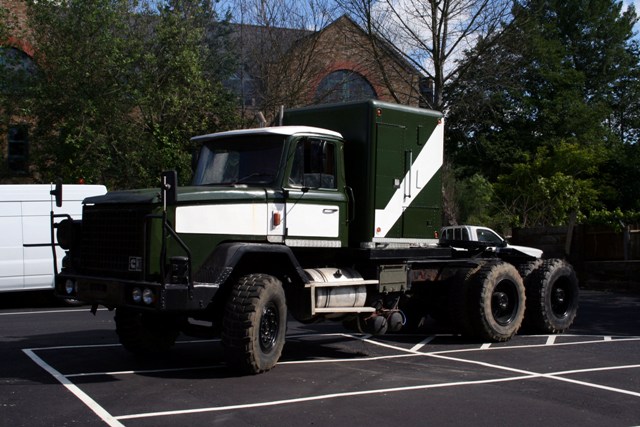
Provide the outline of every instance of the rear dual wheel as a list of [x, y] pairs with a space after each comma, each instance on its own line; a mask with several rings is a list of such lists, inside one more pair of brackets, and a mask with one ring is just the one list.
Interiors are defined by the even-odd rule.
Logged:
[[470, 271], [466, 278], [456, 284], [457, 291], [452, 293], [458, 299], [451, 302], [456, 307], [453, 311], [457, 317], [456, 323], [463, 334], [479, 340], [496, 342], [509, 340], [517, 333], [523, 321], [525, 308], [525, 289], [519, 273], [513, 265], [502, 262], [488, 262], [477, 269]]
[[577, 314], [579, 295], [579, 286], [575, 272], [570, 264], [560, 259], [550, 259], [543, 262], [526, 276], [524, 281], [526, 289], [527, 301], [527, 314], [525, 318], [524, 325], [527, 332], [544, 334], [557, 333], [563, 332], [571, 326]]

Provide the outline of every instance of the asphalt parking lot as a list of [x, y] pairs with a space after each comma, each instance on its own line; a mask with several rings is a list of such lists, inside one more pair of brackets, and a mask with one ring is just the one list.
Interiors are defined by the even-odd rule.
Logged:
[[255, 426], [432, 425], [517, 426], [566, 425], [595, 426], [640, 426], [640, 295], [584, 291], [576, 324], [567, 334], [551, 336], [518, 335], [508, 343], [494, 344], [468, 342], [434, 328], [424, 335], [390, 335], [378, 337], [350, 333], [334, 323], [304, 325], [290, 321], [284, 354], [276, 369], [263, 375], [236, 377], [225, 368], [219, 341], [180, 341], [168, 356], [152, 360], [136, 360], [118, 345], [112, 313], [102, 310], [92, 317], [86, 307], [67, 308], [45, 303], [33, 304], [24, 296], [0, 303], [0, 358], [0, 426], [109, 425], [113, 426], [204, 425]]

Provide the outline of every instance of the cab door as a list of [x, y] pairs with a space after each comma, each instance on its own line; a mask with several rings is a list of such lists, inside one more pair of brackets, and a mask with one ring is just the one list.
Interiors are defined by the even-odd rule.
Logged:
[[289, 173], [285, 183], [286, 195], [286, 202], [284, 223], [285, 243], [290, 246], [311, 247], [338, 247], [346, 245], [347, 198], [344, 192], [344, 180], [342, 159], [342, 146], [340, 142], [316, 137], [303, 137], [297, 141], [292, 149]]

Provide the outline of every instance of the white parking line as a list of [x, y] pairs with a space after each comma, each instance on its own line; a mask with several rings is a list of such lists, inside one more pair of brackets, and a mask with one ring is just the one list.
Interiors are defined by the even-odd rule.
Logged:
[[[409, 349], [371, 339], [370, 335], [362, 335], [343, 333], [334, 334], [310, 334], [290, 336], [287, 338], [340, 336], [350, 339], [354, 339], [374, 345], [394, 350], [399, 354], [351, 359], [324, 359], [280, 362], [279, 365], [358, 362], [407, 357], [431, 357], [461, 363], [478, 365], [494, 369], [510, 372], [517, 375], [506, 378], [493, 378], [482, 380], [419, 385], [381, 389], [361, 390], [262, 402], [181, 410], [180, 409], [156, 412], [129, 414], [114, 416], [109, 413], [69, 380], [69, 378], [97, 375], [127, 375], [143, 373], [222, 368], [222, 365], [150, 370], [82, 373], [63, 375], [34, 353], [36, 351], [110, 347], [119, 346], [114, 344], [87, 346], [62, 346], [23, 350], [32, 360], [49, 373], [110, 426], [122, 426], [120, 421], [134, 419], [245, 409], [300, 403], [328, 399], [376, 394], [404, 392], [461, 386], [485, 384], [543, 378], [639, 397], [640, 393], [632, 391], [566, 378], [566, 375], [612, 370], [636, 369], [640, 368], [640, 364], [619, 366], [593, 368], [549, 373], [541, 373], [482, 362], [452, 357], [453, 353], [463, 353], [482, 349], [491, 351], [509, 349], [536, 348], [548, 345], [549, 339], [543, 344], [497, 347], [490, 348], [485, 346], [462, 349], [428, 352], [418, 351], [438, 336], [430, 336]], [[613, 339], [605, 337], [604, 339], [553, 344], [557, 346], [568, 345], [582, 345], [608, 342], [608, 344], [640, 340], [640, 337], [629, 337]], [[191, 341], [179, 343], [199, 343], [204, 341]]]
[[27, 349], [23, 349], [23, 352], [37, 364], [51, 375], [87, 406], [106, 423], [110, 426], [115, 427], [125, 427], [120, 422], [92, 399], [77, 386], [70, 381], [67, 377], [63, 375], [45, 362], [31, 350]]
[[209, 412], [215, 412], [239, 409], [246, 409], [306, 402], [339, 398], [377, 394], [422, 390], [469, 385], [487, 384], [521, 380], [530, 378], [532, 376], [526, 375], [525, 376], [505, 378], [499, 378], [486, 380], [468, 381], [400, 387], [347, 392], [312, 396], [297, 398], [247, 404], [200, 408], [185, 410], [178, 410], [124, 415], [116, 416], [115, 419], [122, 420], [155, 417], [174, 415], [179, 415]]
[[[58, 314], [79, 312], [86, 313], [90, 313], [90, 309], [60, 309], [58, 310], [41, 310], [18, 312], [4, 312], [0, 313], [0, 316], [27, 315], [42, 314]], [[98, 311], [108, 311], [108, 309], [104, 308], [102, 309], [98, 309]]]
[[[431, 353], [422, 353], [426, 356], [470, 364], [480, 365], [486, 367], [527, 375], [531, 378], [541, 377], [580, 385], [614, 392], [633, 396], [640, 397], [640, 393], [628, 390], [610, 387], [592, 383], [556, 376], [559, 374], [538, 373], [525, 370], [492, 364], [484, 362], [457, 358], [442, 355], [441, 351]], [[625, 369], [640, 368], [640, 364], [636, 365], [627, 365], [623, 367], [611, 367], [608, 369]], [[583, 370], [580, 372], [590, 372], [596, 370], [602, 370], [602, 368], [596, 368]], [[395, 349], [399, 351], [412, 351], [403, 348], [395, 346]], [[614, 343], [620, 341], [610, 341], [607, 343]], [[384, 344], [385, 347], [394, 347]], [[550, 345], [548, 340], [546, 345]], [[376, 343], [369, 340], [369, 342]]]
[[426, 338], [422, 341], [411, 348], [411, 351], [417, 351], [419, 350], [434, 339], [436, 338], [436, 335], [433, 335]]

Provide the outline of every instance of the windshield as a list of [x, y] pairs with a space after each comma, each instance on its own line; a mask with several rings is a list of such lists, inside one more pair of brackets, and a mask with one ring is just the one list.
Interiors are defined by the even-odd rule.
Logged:
[[502, 244], [504, 241], [500, 236], [493, 231], [489, 229], [485, 229], [479, 228], [477, 231], [478, 241], [483, 242], [487, 242], [497, 244]]
[[218, 185], [251, 184], [266, 185], [273, 184], [279, 169], [284, 143], [284, 137], [280, 135], [254, 135], [233, 136], [223, 139], [216, 139], [205, 143], [201, 150], [194, 176], [193, 185]]

